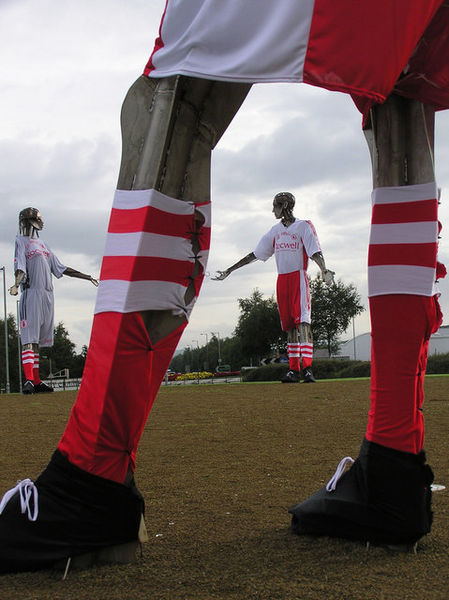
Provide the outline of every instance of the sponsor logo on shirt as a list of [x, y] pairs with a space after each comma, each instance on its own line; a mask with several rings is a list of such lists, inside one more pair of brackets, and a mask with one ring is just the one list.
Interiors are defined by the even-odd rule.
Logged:
[[275, 243], [275, 251], [289, 251], [293, 250], [294, 251], [299, 250], [301, 245], [299, 241], [297, 241], [297, 237], [295, 234], [291, 234], [286, 232], [282, 232], [282, 233], [276, 236]]
[[42, 255], [46, 257], [47, 258], [49, 258], [50, 254], [45, 248], [44, 246], [39, 246], [41, 247], [30, 250], [26, 250], [26, 257], [29, 259], [37, 255]]

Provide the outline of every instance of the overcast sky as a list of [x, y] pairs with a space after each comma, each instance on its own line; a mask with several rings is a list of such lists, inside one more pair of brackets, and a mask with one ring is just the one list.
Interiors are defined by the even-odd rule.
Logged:
[[[64, 264], [98, 277], [108, 220], [120, 163], [121, 145], [119, 117], [121, 105], [128, 89], [143, 70], [158, 31], [165, 0], [2, 0], [0, 7], [0, 35], [2, 51], [2, 76], [0, 144], [0, 265], [7, 268], [7, 288], [14, 282], [12, 264], [18, 212], [27, 205], [39, 208], [45, 220], [44, 239]], [[368, 308], [366, 266], [370, 218], [371, 168], [368, 150], [361, 129], [361, 116], [348, 96], [300, 84], [271, 84], [255, 86], [214, 152], [212, 170], [213, 229], [208, 274], [226, 268], [254, 249], [259, 239], [275, 222], [271, 211], [273, 194], [290, 189], [297, 198], [295, 216], [314, 222], [327, 263], [345, 283], [354, 283]], [[180, 346], [203, 345], [213, 330], [223, 338], [232, 334], [239, 314], [237, 298], [249, 296], [256, 287], [268, 297], [274, 293], [276, 276], [274, 258], [265, 263], [258, 262], [236, 272], [223, 282], [216, 282], [207, 277]], [[89, 282], [65, 277], [55, 282], [56, 322], [63, 321], [78, 349], [89, 341], [96, 290]], [[443, 227], [439, 258], [449, 266], [449, 166], [449, 115], [447, 111], [436, 116], [436, 168], [438, 185], [443, 189], [440, 216]], [[445, 324], [449, 324], [449, 278], [440, 283]], [[369, 310], [355, 320], [356, 334], [369, 331]], [[16, 298], [7, 295], [7, 311], [16, 314]], [[318, 269], [313, 263], [308, 273], [314, 276]]]

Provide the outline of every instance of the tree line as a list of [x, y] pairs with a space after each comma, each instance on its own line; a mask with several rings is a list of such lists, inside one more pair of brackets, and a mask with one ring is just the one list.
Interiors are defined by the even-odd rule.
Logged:
[[[188, 347], [175, 355], [169, 367], [176, 372], [197, 371], [214, 371], [218, 365], [228, 365], [232, 371], [240, 370], [242, 366], [259, 366], [262, 359], [269, 359], [286, 353], [286, 334], [281, 330], [277, 304], [273, 296], [266, 298], [256, 288], [248, 298], [238, 298], [240, 315], [232, 336], [221, 339], [218, 334], [210, 333], [206, 344], [200, 347]], [[365, 310], [354, 284], [344, 284], [340, 279], [331, 286], [326, 286], [318, 275], [310, 283], [312, 306], [312, 328], [315, 348], [326, 348], [329, 357], [336, 353], [340, 344], [339, 337], [349, 326], [352, 318]], [[43, 379], [64, 369], [69, 369], [70, 377], [81, 378], [87, 354], [87, 345], [83, 346], [81, 352], [77, 353], [63, 322], [59, 322], [54, 329], [54, 347], [40, 349], [40, 374]], [[10, 389], [13, 393], [20, 391], [19, 364], [21, 368], [17, 322], [11, 313], [7, 318]], [[0, 319], [0, 391], [6, 391], [6, 371], [4, 321]]]
[[[286, 353], [287, 339], [281, 328], [276, 301], [273, 296], [265, 299], [259, 290], [255, 289], [249, 298], [238, 298], [240, 314], [232, 336], [221, 339], [214, 333], [208, 343], [200, 347], [188, 347], [173, 358], [170, 367], [173, 371], [180, 372], [203, 370], [214, 372], [218, 365], [229, 365], [232, 371], [237, 371], [243, 366], [259, 366], [262, 359], [271, 359]], [[330, 286], [326, 286], [318, 274], [314, 279], [309, 279], [312, 309], [312, 330], [315, 348], [325, 348], [329, 357], [335, 354], [342, 343], [339, 338], [348, 328], [353, 318], [364, 311], [360, 296], [354, 284], [344, 284], [340, 279]]]
[[[78, 378], [82, 376], [87, 353], [87, 346], [83, 346], [80, 354], [75, 351], [76, 345], [70, 340], [69, 333], [65, 327], [63, 322], [59, 322], [54, 329], [54, 345], [50, 348], [40, 348], [40, 374], [43, 379], [47, 379], [50, 373], [54, 374], [64, 369], [69, 369], [70, 378]], [[10, 392], [20, 392], [20, 385], [19, 366], [23, 377], [21, 362], [17, 322], [13, 315], [9, 314], [7, 318]], [[0, 319], [0, 391], [5, 392], [7, 379], [6, 372], [5, 335], [5, 328], [4, 319]]]

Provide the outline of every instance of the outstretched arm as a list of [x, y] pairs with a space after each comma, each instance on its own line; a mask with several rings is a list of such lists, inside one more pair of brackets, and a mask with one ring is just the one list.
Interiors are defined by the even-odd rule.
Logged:
[[236, 263], [228, 268], [224, 271], [217, 271], [216, 277], [212, 277], [212, 279], [218, 281], [223, 280], [228, 277], [230, 273], [246, 265], [251, 263], [257, 259], [253, 252], [251, 252]]
[[98, 287], [98, 280], [87, 274], [85, 274], [69, 267], [67, 267], [64, 272], [63, 274], [72, 277], [76, 278], [85, 279], [91, 281], [94, 286]]
[[312, 259], [320, 268], [323, 281], [328, 285], [334, 284], [334, 278], [335, 272], [332, 271], [326, 268], [325, 261], [323, 256], [321, 252], [317, 252], [311, 256]]
[[14, 296], [18, 295], [18, 290], [21, 283], [25, 275], [25, 273], [21, 270], [17, 270], [15, 273], [15, 281], [14, 285], [10, 288], [9, 289], [9, 293]]

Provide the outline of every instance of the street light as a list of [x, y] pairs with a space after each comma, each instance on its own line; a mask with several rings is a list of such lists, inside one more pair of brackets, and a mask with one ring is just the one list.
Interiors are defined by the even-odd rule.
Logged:
[[198, 355], [198, 360], [197, 375], [198, 385], [199, 383], [199, 377], [200, 363], [200, 359], [199, 344], [198, 340], [192, 340], [192, 344], [194, 341], [197, 345]]
[[216, 336], [218, 341], [218, 362], [220, 366], [221, 364], [221, 358], [220, 341], [220, 336], [219, 332], [211, 332], [211, 334]]
[[8, 337], [7, 315], [6, 294], [6, 267], [4, 266], [0, 268], [3, 272], [3, 281], [4, 303], [4, 316], [5, 338], [5, 355], [6, 377], [6, 393], [10, 393], [9, 360]]
[[356, 346], [355, 327], [355, 319], [353, 316], [352, 320], [353, 332], [353, 337], [354, 355], [354, 360], [357, 360]]
[[206, 359], [205, 370], [208, 371], [209, 369], [209, 363], [208, 344], [208, 334], [206, 333], [202, 333], [199, 335], [204, 335], [206, 338]]
[[187, 359], [189, 362], [187, 365], [185, 362], [184, 360], [184, 366], [186, 373], [191, 371], [192, 355], [192, 350], [190, 346], [186, 346], [185, 348], [185, 352], [188, 351]]
[[52, 369], [52, 360], [49, 356], [45, 355], [42, 355], [42, 358], [50, 360], [49, 361], [49, 372], [48, 379], [52, 379], [53, 378]]

